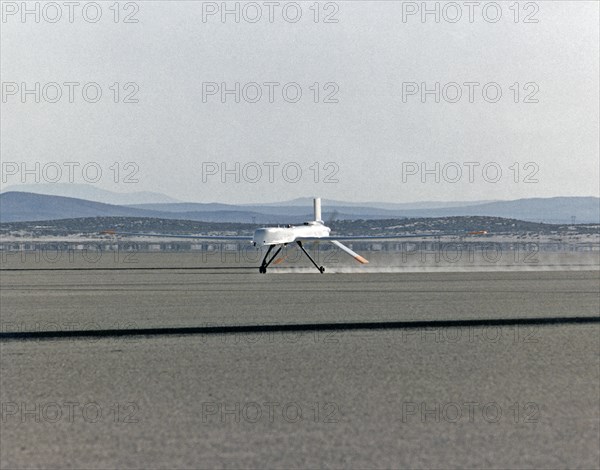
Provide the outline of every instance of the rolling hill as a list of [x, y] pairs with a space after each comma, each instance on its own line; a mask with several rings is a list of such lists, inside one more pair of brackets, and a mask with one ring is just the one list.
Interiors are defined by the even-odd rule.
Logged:
[[[20, 192], [5, 192], [0, 195], [0, 222], [35, 221], [90, 217], [144, 217], [213, 222], [226, 222], [268, 224], [300, 223], [312, 219], [312, 208], [309, 200], [306, 205], [236, 205], [213, 203], [165, 203], [134, 205], [116, 205], [76, 198]], [[512, 201], [498, 201], [468, 205], [432, 208], [405, 208], [387, 209], [362, 205], [351, 205], [341, 202], [325, 205], [323, 217], [326, 221], [334, 213], [337, 220], [362, 220], [405, 218], [462, 216], [483, 216], [508, 218], [536, 222], [559, 223], [571, 223], [574, 216], [576, 223], [600, 223], [600, 198], [589, 197], [525, 198]]]

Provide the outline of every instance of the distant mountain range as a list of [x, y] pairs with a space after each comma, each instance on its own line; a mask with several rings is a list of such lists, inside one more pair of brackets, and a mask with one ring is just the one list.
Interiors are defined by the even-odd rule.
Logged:
[[102, 189], [90, 184], [52, 183], [46, 183], [44, 184], [27, 184], [15, 185], [2, 188], [2, 192], [12, 192], [14, 191], [68, 197], [92, 201], [118, 205], [134, 204], [157, 203], [174, 203], [181, 202], [164, 194], [156, 192], [141, 192], [121, 193]]
[[[78, 198], [10, 191], [0, 194], [0, 222], [39, 221], [91, 217], [144, 217], [166, 219], [179, 219], [196, 221], [271, 224], [299, 223], [312, 219], [312, 202], [309, 198], [278, 204], [237, 205], [213, 203], [160, 203], [125, 205], [109, 204]], [[571, 223], [573, 216], [576, 223], [600, 223], [600, 197], [555, 197], [472, 203], [454, 202], [432, 207], [427, 203], [423, 206], [407, 204], [369, 203], [362, 204], [323, 200], [323, 217], [326, 220], [334, 216], [336, 220], [363, 220], [427, 217], [476, 216], [503, 217], [535, 222], [558, 223]], [[387, 208], [379, 207], [384, 204]]]
[[[403, 203], [367, 202], [347, 202], [322, 198], [323, 205], [329, 207], [337, 207], [341, 206], [346, 207], [365, 207], [390, 210], [409, 209], [426, 209], [433, 208], [460, 207], [480, 204], [496, 201], [491, 200], [475, 201], [430, 201]], [[292, 206], [311, 207], [313, 198], [308, 197], [298, 198], [289, 201], [260, 204], [262, 206]], [[243, 204], [247, 206], [252, 204]]]
[[[160, 207], [159, 204], [171, 204], [167, 210], [180, 212], [204, 210], [206, 209], [215, 210], [219, 207], [226, 208], [231, 208], [230, 204], [211, 203], [207, 204], [197, 203], [184, 203], [164, 194], [155, 192], [143, 192], [121, 193], [102, 189], [90, 184], [45, 183], [37, 184], [23, 184], [4, 187], [1, 192], [25, 192], [39, 194], [69, 197], [108, 204], [133, 206], [139, 208], [154, 210], [165, 210], [168, 206]], [[360, 203], [323, 199], [323, 204], [329, 207], [365, 207], [390, 210], [405, 209], [419, 209], [469, 206], [493, 201], [430, 201], [411, 203], [394, 203], [376, 202]], [[287, 201], [256, 204], [238, 204], [234, 206], [286, 207], [291, 206], [302, 208], [308, 208], [312, 206], [312, 198], [304, 197]], [[179, 202], [179, 206], [174, 205]]]

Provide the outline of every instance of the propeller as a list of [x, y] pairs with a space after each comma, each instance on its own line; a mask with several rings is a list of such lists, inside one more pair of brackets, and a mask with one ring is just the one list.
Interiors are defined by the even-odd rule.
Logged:
[[[363, 264], [367, 264], [370, 262], [337, 240], [328, 240], [334, 245], [341, 249], [343, 251], [351, 256], [359, 262]], [[329, 226], [334, 223], [339, 213], [337, 209], [334, 209], [330, 215], [328, 219], [327, 224]]]
[[336, 240], [330, 240], [332, 244], [333, 244], [351, 256], [359, 262], [363, 264], [367, 264], [370, 262], [369, 261], [338, 241]]

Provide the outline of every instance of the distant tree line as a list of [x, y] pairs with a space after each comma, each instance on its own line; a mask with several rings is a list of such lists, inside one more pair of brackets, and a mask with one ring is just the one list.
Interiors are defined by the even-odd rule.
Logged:
[[[495, 217], [469, 216], [452, 217], [369, 220], [347, 220], [333, 221], [329, 223], [333, 233], [348, 235], [385, 235], [415, 233], [449, 232], [457, 235], [474, 230], [485, 230], [494, 234], [517, 234], [534, 233], [544, 235], [579, 234], [599, 234], [600, 224], [547, 224]], [[0, 223], [0, 234], [21, 232], [30, 236], [61, 236], [79, 234], [92, 236], [109, 229], [138, 232], [151, 232], [203, 234], [210, 233], [222, 234], [232, 232], [242, 234], [250, 234], [260, 225], [244, 223], [204, 222], [198, 221], [152, 218], [120, 217], [93, 217], [45, 221]]]

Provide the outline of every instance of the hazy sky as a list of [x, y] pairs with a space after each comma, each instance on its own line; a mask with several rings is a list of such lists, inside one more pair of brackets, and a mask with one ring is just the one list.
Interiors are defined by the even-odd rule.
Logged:
[[[229, 15], [221, 17], [222, 2], [156, 1], [120, 2], [117, 14], [112, 2], [81, 2], [71, 11], [63, 2], [26, 4], [34, 12], [21, 16], [21, 2], [2, 2], [1, 51], [2, 111], [1, 115], [2, 187], [35, 180], [69, 182], [69, 167], [75, 183], [89, 182], [114, 191], [160, 191], [180, 200], [235, 202], [277, 201], [312, 195], [351, 201], [389, 201], [511, 199], [530, 197], [599, 195], [599, 1], [478, 2], [426, 2], [430, 13], [422, 17], [423, 2], [361, 1], [311, 2], [228, 2]], [[103, 94], [93, 103], [98, 87]], [[23, 87], [34, 91], [23, 96]]]

